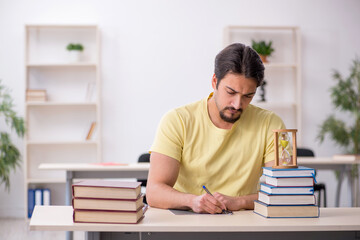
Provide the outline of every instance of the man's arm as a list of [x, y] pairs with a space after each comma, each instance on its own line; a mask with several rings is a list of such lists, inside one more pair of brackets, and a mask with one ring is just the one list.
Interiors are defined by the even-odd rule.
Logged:
[[205, 194], [198, 196], [191, 194], [179, 192], [173, 188], [179, 173], [180, 165], [177, 160], [162, 154], [154, 152], [152, 152], [150, 159], [150, 168], [148, 178], [146, 193], [147, 201], [150, 206], [159, 208], [170, 209], [191, 209], [195, 212], [220, 213], [222, 209], [226, 209], [225, 205], [209, 194]]

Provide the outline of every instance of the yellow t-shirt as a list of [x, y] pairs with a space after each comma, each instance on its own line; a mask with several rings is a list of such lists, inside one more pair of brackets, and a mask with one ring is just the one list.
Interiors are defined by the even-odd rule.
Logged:
[[262, 173], [263, 163], [274, 160], [274, 139], [273, 129], [284, 129], [285, 127], [281, 119], [272, 112], [257, 107], [250, 104], [244, 111], [239, 120], [235, 122], [232, 128], [228, 130], [217, 128], [210, 119], [207, 108], [207, 98], [200, 101], [177, 108], [164, 115], [159, 125], [155, 139], [150, 151], [160, 153], [180, 161], [180, 171], [174, 188], [181, 192], [199, 195], [205, 193], [201, 185], [205, 185], [209, 190], [231, 196], [236, 196], [252, 194], [257, 192], [259, 179]]

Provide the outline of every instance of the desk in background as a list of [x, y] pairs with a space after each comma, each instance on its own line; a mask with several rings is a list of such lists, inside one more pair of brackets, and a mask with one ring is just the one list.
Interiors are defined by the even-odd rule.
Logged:
[[[139, 163], [124, 165], [104, 165], [80, 163], [68, 164], [70, 163], [47, 163], [45, 164], [40, 164], [39, 169], [44, 170], [62, 170], [66, 171], [66, 205], [71, 205], [71, 186], [74, 178], [80, 179], [81, 178], [130, 178], [147, 179], [148, 172], [150, 164], [148, 163]], [[341, 186], [345, 175], [347, 175], [351, 191], [351, 206], [358, 207], [358, 190], [357, 179], [351, 179], [350, 175], [351, 173], [351, 167], [355, 164], [360, 164], [360, 161], [336, 161], [331, 158], [305, 157], [297, 157], [298, 165], [306, 166], [320, 170], [340, 170], [340, 176], [337, 183], [335, 206], [339, 207], [340, 200]]]
[[106, 165], [86, 163], [46, 163], [38, 165], [40, 170], [55, 170], [57, 171], [62, 170], [66, 171], [66, 205], [71, 205], [72, 197], [72, 188], [73, 179], [100, 178], [132, 178], [147, 179], [150, 163], [141, 163], [118, 165]]
[[242, 237], [248, 239], [290, 239], [294, 240], [301, 239], [305, 239], [309, 240], [316, 239], [357, 239], [360, 235], [360, 208], [324, 208], [320, 209], [320, 218], [293, 218], [271, 219], [264, 218], [256, 214], [251, 210], [245, 211], [236, 211], [233, 215], [219, 214], [212, 215], [208, 214], [175, 215], [168, 210], [149, 208], [145, 214], [145, 218], [138, 224], [105, 224], [83, 223], [73, 223], [72, 214], [73, 211], [71, 206], [36, 206], [30, 222], [30, 230], [34, 231], [85, 231], [87, 240], [110, 239], [173, 239], [171, 240], [182, 239], [194, 240], [203, 239], [239, 239]]
[[353, 165], [360, 164], [360, 161], [336, 160], [331, 159], [333, 158], [310, 157], [298, 157], [297, 159], [298, 165], [305, 166], [313, 168], [317, 170], [339, 170], [340, 174], [339, 179], [337, 179], [335, 206], [339, 207], [340, 203], [341, 187], [345, 174], [347, 176], [351, 193], [351, 207], [358, 207], [358, 197], [359, 193], [358, 178], [351, 179], [351, 170]]

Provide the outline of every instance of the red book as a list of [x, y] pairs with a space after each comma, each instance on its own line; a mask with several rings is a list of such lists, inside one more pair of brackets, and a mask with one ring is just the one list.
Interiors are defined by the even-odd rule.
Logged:
[[135, 211], [144, 206], [143, 201], [144, 194], [140, 194], [137, 199], [115, 199], [93, 198], [73, 198], [72, 201], [72, 205], [74, 209], [97, 210], [103, 210], [126, 211]]
[[79, 223], [100, 223], [133, 224], [137, 223], [143, 218], [145, 213], [147, 209], [147, 205], [143, 206], [136, 211], [121, 211], [89, 210], [75, 209], [73, 214], [73, 218], [74, 222]]
[[78, 183], [72, 185], [73, 198], [91, 198], [114, 199], [137, 199], [141, 192], [141, 182], [126, 182], [118, 181], [96, 180], [85, 180]]

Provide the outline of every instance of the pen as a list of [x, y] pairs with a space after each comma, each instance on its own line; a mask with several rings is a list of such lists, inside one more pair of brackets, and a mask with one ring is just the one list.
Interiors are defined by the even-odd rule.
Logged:
[[[222, 209], [222, 213], [227, 214], [233, 214], [232, 211], [228, 210]], [[213, 196], [211, 192], [207, 189], [205, 185], [202, 186], [205, 191], [210, 195]]]

